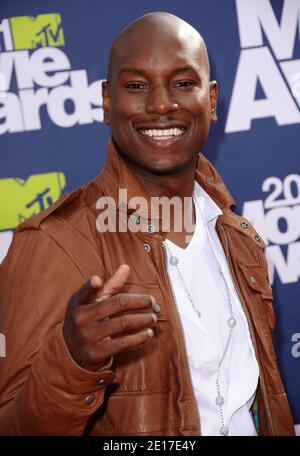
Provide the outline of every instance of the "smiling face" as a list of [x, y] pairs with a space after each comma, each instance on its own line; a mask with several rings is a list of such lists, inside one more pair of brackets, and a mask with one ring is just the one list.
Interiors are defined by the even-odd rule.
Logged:
[[156, 16], [143, 21], [123, 35], [117, 41], [111, 55], [108, 80], [103, 86], [104, 122], [112, 125], [112, 136], [123, 156], [136, 167], [157, 174], [171, 174], [190, 166], [194, 166], [198, 153], [206, 142], [211, 121], [215, 119], [215, 111], [217, 99], [217, 84], [209, 81], [209, 68], [205, 46], [200, 36], [191, 26], [171, 15]]

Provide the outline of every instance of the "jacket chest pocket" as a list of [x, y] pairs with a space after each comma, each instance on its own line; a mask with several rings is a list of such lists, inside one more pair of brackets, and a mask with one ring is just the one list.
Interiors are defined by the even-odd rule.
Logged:
[[266, 317], [267, 324], [271, 331], [273, 331], [275, 324], [275, 315], [273, 307], [273, 296], [271, 287], [268, 280], [267, 273], [265, 273], [264, 268], [257, 265], [245, 265], [239, 263], [239, 268], [250, 292], [250, 300], [252, 303], [253, 299], [258, 298], [255, 301], [259, 312], [256, 312], [256, 318], [260, 320], [263, 325]]
[[155, 326], [153, 327], [154, 335], [141, 346], [131, 350], [125, 351], [115, 357], [115, 367], [118, 377], [118, 386], [112, 395], [137, 394], [157, 393], [167, 391], [168, 368], [167, 364], [166, 337], [166, 329], [167, 321], [165, 309], [165, 305], [163, 301], [163, 295], [157, 284], [149, 284], [143, 285], [133, 282], [128, 282], [121, 292], [128, 293], [139, 293], [153, 295], [160, 307], [160, 312], [157, 316], [158, 320]]

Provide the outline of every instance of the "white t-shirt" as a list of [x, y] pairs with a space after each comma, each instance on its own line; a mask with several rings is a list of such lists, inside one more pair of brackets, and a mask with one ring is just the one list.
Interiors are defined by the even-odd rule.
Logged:
[[215, 402], [217, 395], [216, 382], [220, 358], [223, 353], [229, 330], [227, 322], [230, 315], [225, 283], [220, 271], [221, 267], [230, 290], [234, 317], [237, 321], [228, 350], [220, 368], [219, 382], [222, 396], [225, 400], [223, 411], [225, 423], [229, 428], [229, 435], [257, 435], [249, 409], [252, 405], [258, 382], [259, 370], [252, 343], [246, 316], [235, 289], [224, 252], [215, 229], [216, 219], [222, 212], [206, 192], [195, 181], [194, 194], [197, 199], [196, 210], [196, 227], [190, 243], [184, 250], [169, 240], [165, 241], [173, 255], [179, 259], [178, 266], [194, 303], [201, 313], [200, 319], [188, 298], [175, 266], [170, 263], [170, 255], [167, 248], [168, 262], [168, 273], [174, 292], [176, 302], [183, 326], [191, 376], [200, 416], [202, 435], [220, 435], [221, 419], [219, 407]]

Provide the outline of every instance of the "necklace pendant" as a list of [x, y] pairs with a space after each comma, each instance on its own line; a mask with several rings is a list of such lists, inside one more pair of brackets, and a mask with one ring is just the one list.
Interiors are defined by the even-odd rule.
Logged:
[[175, 266], [177, 265], [179, 261], [178, 258], [172, 255], [170, 259], [170, 263]]
[[237, 322], [235, 318], [234, 317], [230, 317], [232, 318], [229, 318], [227, 322], [229, 327], [231, 328], [235, 328], [233, 327], [235, 326]]
[[227, 436], [229, 434], [229, 430], [228, 426], [224, 425], [222, 425], [220, 429], [220, 434], [224, 436]]
[[216, 404], [219, 406], [220, 406], [224, 405], [225, 401], [223, 397], [219, 394], [215, 400]]

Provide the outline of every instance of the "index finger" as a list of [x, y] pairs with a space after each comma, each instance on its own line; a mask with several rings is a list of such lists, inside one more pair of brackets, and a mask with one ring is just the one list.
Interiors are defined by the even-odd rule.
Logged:
[[117, 270], [104, 284], [97, 294], [96, 301], [100, 302], [118, 293], [122, 288], [126, 282], [129, 274], [129, 266], [126, 264], [122, 264]]

